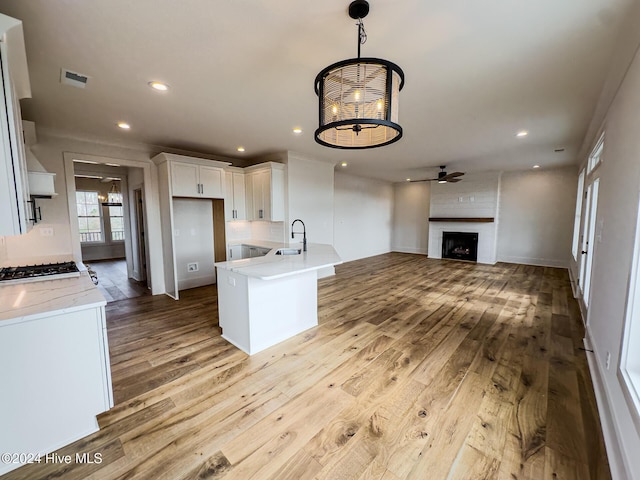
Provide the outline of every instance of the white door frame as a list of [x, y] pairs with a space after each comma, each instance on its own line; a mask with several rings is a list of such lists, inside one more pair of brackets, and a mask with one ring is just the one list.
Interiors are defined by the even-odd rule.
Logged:
[[158, 184], [157, 169], [153, 163], [79, 153], [63, 152], [70, 227], [72, 252], [75, 261], [82, 262], [82, 257], [78, 223], [73, 220], [77, 214], [77, 209], [75, 199], [74, 159], [92, 161], [99, 164], [114, 163], [124, 167], [142, 168], [144, 180], [144, 193], [145, 207], [147, 214], [147, 232], [149, 264], [147, 266], [150, 276], [148, 282], [153, 295], [165, 293], [165, 288], [161, 238], [160, 215], [157, 186]]

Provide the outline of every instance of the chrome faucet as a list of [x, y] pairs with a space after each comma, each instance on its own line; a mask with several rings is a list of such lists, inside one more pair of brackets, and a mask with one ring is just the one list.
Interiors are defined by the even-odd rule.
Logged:
[[[296, 219], [292, 222], [291, 227], [292, 231], [291, 234], [291, 238], [294, 239], [296, 234], [303, 234], [303, 251], [306, 252], [307, 250], [306, 229], [305, 225], [303, 221], [299, 219]], [[303, 232], [294, 232], [293, 228], [296, 222], [300, 222], [303, 226]]]

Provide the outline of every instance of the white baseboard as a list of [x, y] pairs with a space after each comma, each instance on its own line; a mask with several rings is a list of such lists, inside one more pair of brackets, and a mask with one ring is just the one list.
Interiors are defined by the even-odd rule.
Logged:
[[629, 473], [621, 448], [621, 443], [617, 433], [615, 417], [615, 413], [611, 407], [611, 403], [603, 379], [602, 366], [599, 361], [600, 357], [594, 347], [593, 343], [590, 339], [590, 333], [587, 326], [584, 342], [589, 369], [594, 389], [598, 411], [611, 473], [613, 479], [623, 479], [632, 480], [633, 478]]
[[507, 256], [500, 256], [497, 261], [500, 262], [512, 263], [530, 265], [547, 267], [564, 268], [568, 268], [568, 262], [554, 259], [537, 258], [531, 257]]
[[405, 253], [414, 254], [418, 254], [427, 255], [427, 248], [402, 247], [396, 246], [392, 248], [392, 252]]

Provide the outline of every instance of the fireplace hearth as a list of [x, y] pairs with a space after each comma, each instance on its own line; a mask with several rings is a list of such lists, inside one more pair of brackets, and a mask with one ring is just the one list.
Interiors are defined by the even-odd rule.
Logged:
[[478, 233], [458, 232], [447, 232], [443, 232], [442, 249], [442, 258], [471, 261], [476, 262], [477, 260]]

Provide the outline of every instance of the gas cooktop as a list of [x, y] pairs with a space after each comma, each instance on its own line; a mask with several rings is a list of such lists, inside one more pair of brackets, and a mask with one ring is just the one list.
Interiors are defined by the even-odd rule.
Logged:
[[0, 269], [0, 282], [7, 283], [14, 283], [58, 279], [70, 277], [78, 277], [80, 274], [75, 262], [68, 262], [34, 265], [14, 267], [5, 267]]

